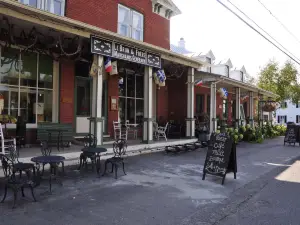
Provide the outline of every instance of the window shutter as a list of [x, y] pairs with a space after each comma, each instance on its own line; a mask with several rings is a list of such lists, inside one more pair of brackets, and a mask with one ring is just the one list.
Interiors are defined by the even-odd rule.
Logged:
[[285, 102], [285, 108], [287, 108], [287, 102]]
[[299, 108], [299, 103], [296, 103], [296, 108]]
[[284, 116], [284, 120], [286, 124], [287, 122], [287, 116]]
[[277, 122], [280, 123], [280, 116], [277, 117]]
[[296, 115], [296, 123], [300, 122], [299, 121], [299, 117], [300, 116]]

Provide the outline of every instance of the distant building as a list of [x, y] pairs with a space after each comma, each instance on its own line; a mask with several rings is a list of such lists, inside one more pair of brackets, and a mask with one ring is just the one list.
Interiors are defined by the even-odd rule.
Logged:
[[288, 122], [293, 122], [299, 124], [300, 122], [300, 103], [296, 104], [294, 104], [291, 100], [287, 100], [281, 104], [281, 108], [277, 109], [276, 114], [276, 123], [281, 124], [285, 124]]

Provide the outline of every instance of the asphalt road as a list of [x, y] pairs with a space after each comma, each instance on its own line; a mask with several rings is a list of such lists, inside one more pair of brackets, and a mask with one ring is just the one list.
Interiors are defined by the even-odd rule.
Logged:
[[276, 168], [254, 180], [230, 194], [227, 199], [218, 204], [209, 204], [205, 207], [198, 210], [188, 217], [182, 222], [182, 225], [267, 225], [300, 225], [300, 206], [299, 202], [300, 178], [300, 157], [299, 157], [283, 164], [275, 164]]
[[18, 208], [14, 210], [10, 208], [12, 204], [11, 199], [0, 205], [0, 224], [12, 225], [16, 224], [71, 225], [96, 225], [100, 224], [119, 225], [171, 225], [246, 224], [280, 224], [284, 225], [295, 224], [300, 224], [297, 218], [298, 207], [297, 203], [298, 195], [298, 172], [300, 168], [298, 163], [293, 164], [294, 160], [300, 156], [300, 147], [283, 146], [281, 138], [273, 140], [269, 140], [262, 144], [242, 144], [237, 147], [238, 167], [238, 179], [234, 180], [231, 174], [227, 176], [224, 187], [221, 183], [221, 179], [208, 176], [205, 181], [201, 181], [205, 150], [201, 150], [174, 156], [166, 155], [159, 153], [144, 155], [127, 158], [126, 177], [119, 171], [120, 177], [116, 181], [110, 174], [99, 179], [93, 172], [79, 172], [69, 167], [63, 180], [63, 186], [53, 185], [53, 193], [49, 195], [47, 182], [36, 189], [38, 203], [31, 203], [29, 193], [24, 200], [20, 197]]

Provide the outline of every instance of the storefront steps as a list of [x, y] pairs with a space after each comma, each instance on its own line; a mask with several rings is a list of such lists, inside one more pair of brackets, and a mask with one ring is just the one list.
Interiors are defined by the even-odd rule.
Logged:
[[[192, 143], [197, 141], [197, 139], [170, 139], [167, 141], [157, 141], [149, 144], [141, 143], [141, 140], [128, 140], [127, 155], [128, 157], [136, 155], [144, 154], [148, 154], [153, 152], [164, 151], [166, 146], [175, 145], [180, 145], [185, 144]], [[73, 165], [79, 163], [79, 158], [81, 151], [83, 147], [82, 145], [76, 145], [72, 144], [69, 148], [64, 148], [66, 149], [58, 151], [53, 147], [51, 155], [58, 155], [62, 156], [66, 158], [65, 165]], [[19, 162], [31, 162], [31, 158], [35, 156], [41, 155], [40, 148], [21, 148], [20, 153]], [[108, 152], [102, 155], [101, 159], [105, 159], [111, 157], [113, 154], [112, 144], [104, 144], [103, 147], [107, 148]]]

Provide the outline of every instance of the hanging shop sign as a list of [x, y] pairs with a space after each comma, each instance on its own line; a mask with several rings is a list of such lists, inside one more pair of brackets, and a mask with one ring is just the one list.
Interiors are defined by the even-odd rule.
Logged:
[[126, 45], [112, 41], [103, 39], [93, 36], [91, 36], [91, 53], [105, 56], [124, 60], [157, 68], [161, 68], [161, 58], [159, 55], [148, 52], [146, 50], [142, 50], [128, 45]]

